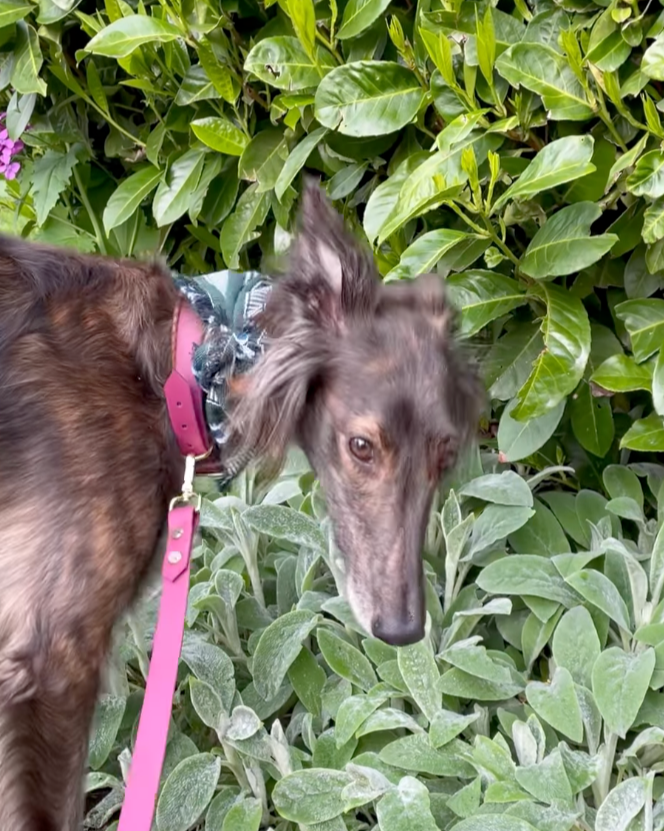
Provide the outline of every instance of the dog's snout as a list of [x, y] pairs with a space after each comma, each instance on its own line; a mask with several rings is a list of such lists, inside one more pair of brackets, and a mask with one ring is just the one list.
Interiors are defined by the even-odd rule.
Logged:
[[377, 638], [393, 646], [404, 646], [416, 643], [424, 637], [425, 628], [423, 615], [408, 615], [403, 618], [396, 618], [389, 616], [379, 616], [374, 619], [372, 626], [372, 634]]

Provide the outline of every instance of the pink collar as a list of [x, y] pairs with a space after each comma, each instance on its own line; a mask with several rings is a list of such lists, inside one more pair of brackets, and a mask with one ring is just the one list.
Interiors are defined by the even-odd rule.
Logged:
[[199, 514], [199, 506], [193, 502], [193, 479], [196, 460], [207, 457], [212, 449], [205, 423], [202, 392], [195, 381], [191, 367], [193, 350], [203, 339], [203, 324], [183, 297], [174, 311], [172, 334], [172, 371], [164, 387], [167, 407], [172, 427], [181, 453], [186, 458], [185, 473], [182, 494], [172, 501], [168, 517], [168, 541], [162, 568], [163, 586], [145, 695], [119, 823], [118, 831], [150, 831], [154, 814], [166, 748], [172, 704], [183, 637], [189, 585], [191, 552]]
[[183, 297], [176, 307], [173, 318], [172, 337], [172, 371], [164, 386], [164, 391], [170, 420], [181, 452], [183, 456], [193, 455], [200, 458], [207, 456], [211, 448], [204, 417], [203, 394], [194, 377], [192, 370], [192, 357], [194, 348], [203, 341], [203, 326], [200, 319]]

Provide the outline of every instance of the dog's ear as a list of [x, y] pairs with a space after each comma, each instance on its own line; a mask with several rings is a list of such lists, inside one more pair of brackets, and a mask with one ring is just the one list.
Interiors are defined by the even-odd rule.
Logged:
[[373, 309], [380, 283], [371, 253], [346, 229], [342, 218], [334, 209], [320, 188], [312, 179], [305, 183], [300, 210], [298, 226], [292, 245], [289, 266], [289, 287], [301, 302], [299, 313], [318, 325], [342, 327], [350, 317], [368, 313]]

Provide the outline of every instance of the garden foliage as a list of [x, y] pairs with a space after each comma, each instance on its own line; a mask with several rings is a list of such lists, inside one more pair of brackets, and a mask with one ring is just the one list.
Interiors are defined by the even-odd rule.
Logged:
[[[498, 0], [317, 0], [105, 0], [0, 0], [0, 88], [6, 105], [0, 137], [1, 223], [7, 232], [118, 256], [162, 255], [184, 274], [253, 266], [269, 272], [287, 249], [303, 171], [318, 173], [332, 201], [371, 247], [385, 281], [437, 270], [460, 311], [459, 330], [477, 356], [489, 393], [479, 441], [436, 499], [425, 546], [429, 622], [424, 642], [396, 650], [359, 632], [337, 590], [340, 568], [317, 485], [298, 452], [275, 484], [247, 473], [223, 496], [207, 491], [191, 590], [181, 672], [156, 820], [157, 831], [256, 831], [260, 828], [311, 831], [653, 831], [664, 827], [664, 627], [664, 469], [656, 454], [664, 450], [664, 130], [664, 11], [654, 0]], [[87, 827], [115, 828], [147, 670], [156, 599], [152, 591], [119, 630], [90, 746]]]

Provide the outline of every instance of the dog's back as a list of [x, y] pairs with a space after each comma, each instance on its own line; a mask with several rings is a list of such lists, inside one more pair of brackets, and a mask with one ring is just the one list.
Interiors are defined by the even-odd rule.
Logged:
[[179, 468], [160, 391], [170, 367], [170, 329], [176, 292], [167, 274], [159, 268], [94, 258], [0, 237], [0, 525], [3, 537], [0, 554], [0, 827], [4, 831], [69, 831], [77, 826], [89, 721], [113, 621], [134, 595], [153, 553]]

